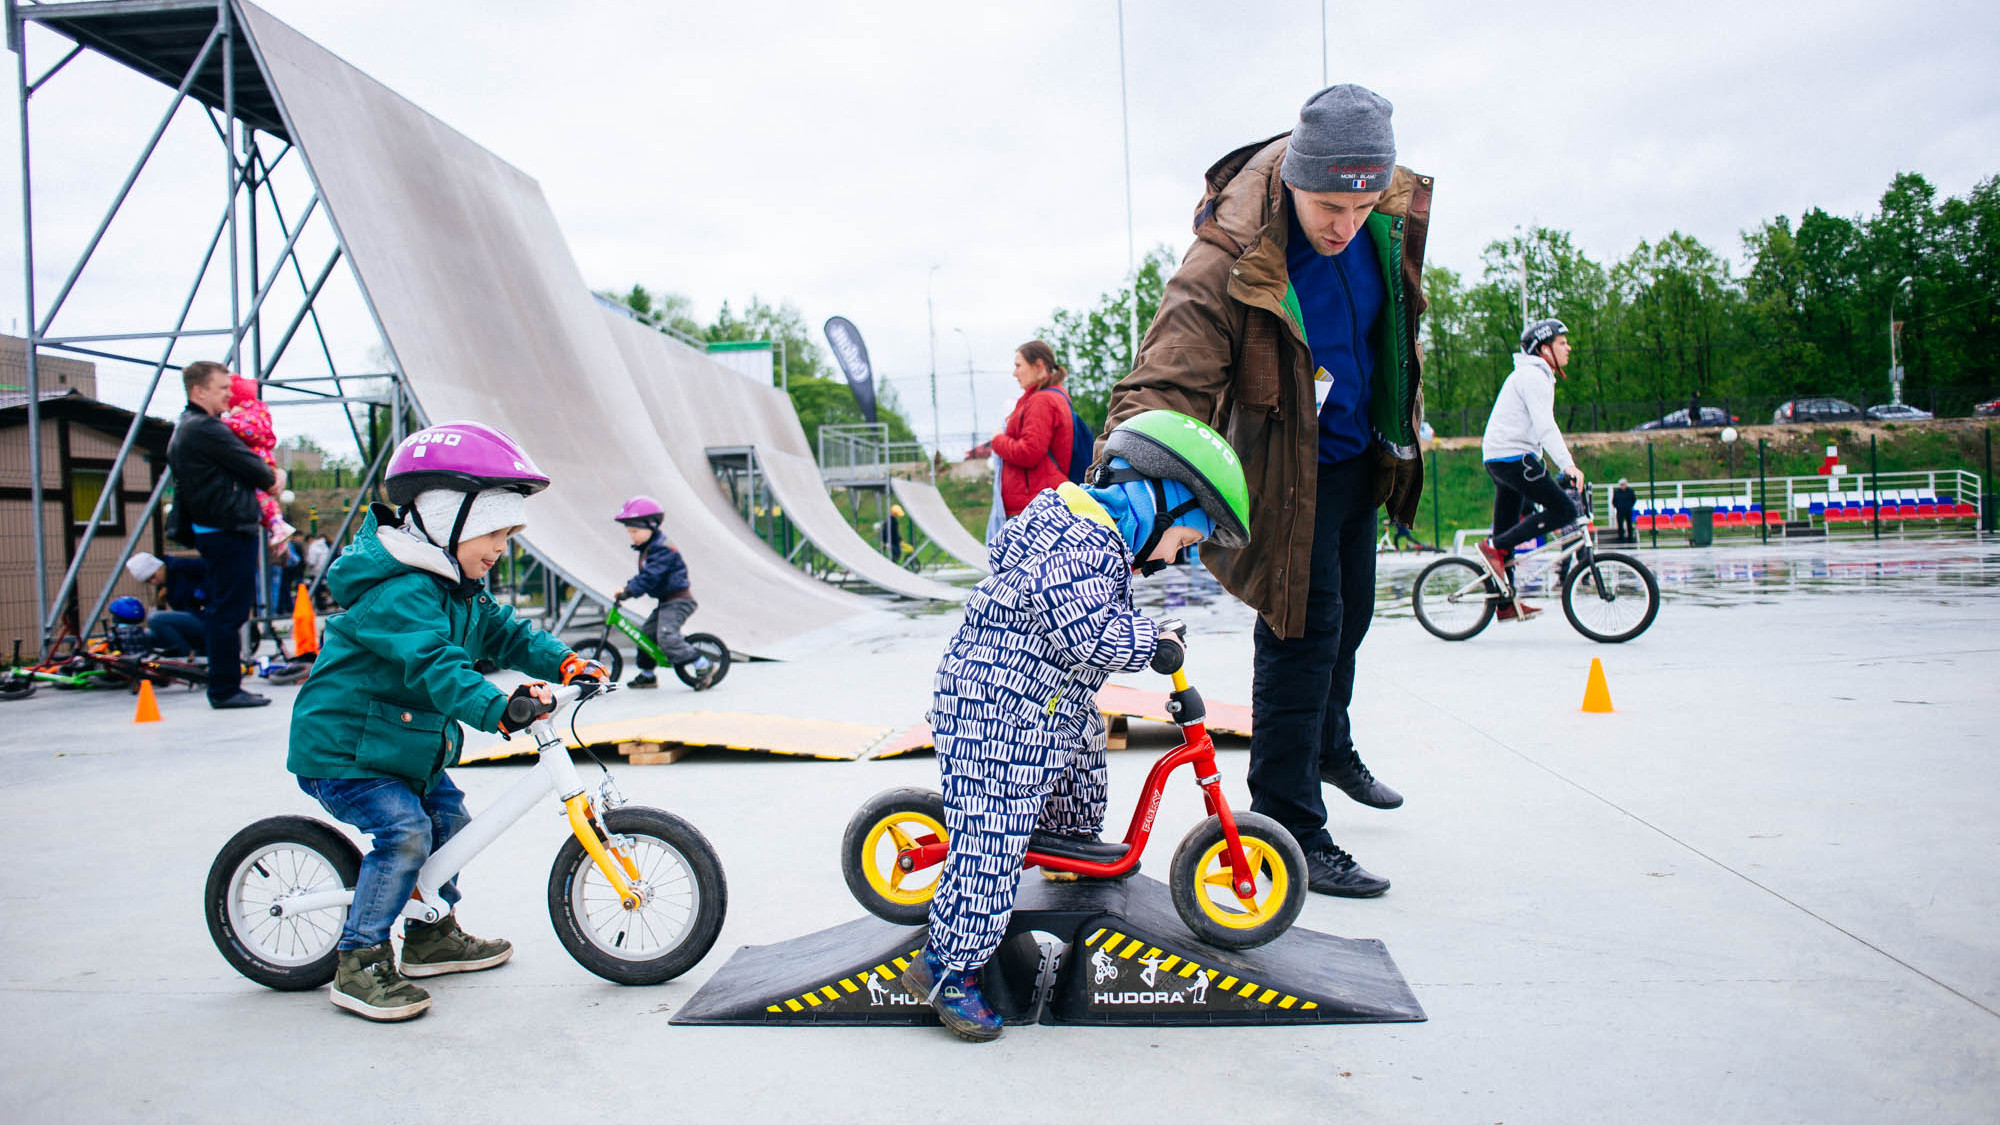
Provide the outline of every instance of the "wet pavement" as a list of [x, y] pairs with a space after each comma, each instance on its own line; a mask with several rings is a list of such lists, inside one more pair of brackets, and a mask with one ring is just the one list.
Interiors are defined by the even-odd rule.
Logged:
[[[860, 913], [842, 882], [836, 848], [849, 813], [880, 789], [937, 784], [931, 758], [824, 764], [703, 750], [674, 765], [617, 769], [631, 798], [683, 814], [714, 841], [729, 877], [729, 916], [717, 949], [683, 978], [650, 989], [611, 986], [571, 962], [550, 929], [545, 886], [564, 828], [556, 814], [530, 813], [463, 876], [467, 929], [514, 939], [519, 953], [501, 970], [435, 981], [436, 1008], [410, 1025], [374, 1026], [334, 1011], [321, 993], [277, 994], [236, 976], [211, 947], [199, 907], [208, 862], [236, 827], [263, 814], [321, 815], [282, 769], [292, 688], [261, 712], [212, 712], [192, 693], [163, 693], [164, 723], [133, 726], [130, 695], [49, 693], [0, 706], [11, 736], [0, 749], [0, 1100], [13, 1121], [252, 1120], [272, 1114], [516, 1121], [626, 1111], [661, 1119], [983, 1120], [1004, 1116], [1152, 1122], [1228, 1106], [1264, 1121], [1990, 1122], [2000, 1099], [2000, 806], [2000, 544], [1959, 541], [1640, 551], [1666, 595], [1654, 627], [1627, 645], [1592, 644], [1555, 613], [1446, 644], [1408, 620], [1408, 584], [1427, 558], [1383, 556], [1377, 617], [1361, 653], [1352, 720], [1365, 760], [1409, 800], [1393, 813], [1363, 808], [1328, 790], [1334, 839], [1395, 886], [1379, 900], [1309, 899], [1299, 925], [1384, 942], [1431, 1018], [1427, 1024], [1213, 1029], [1017, 1027], [986, 1048], [935, 1031], [669, 1027], [667, 1019], [739, 944], [766, 944], [848, 921]], [[714, 693], [628, 692], [595, 703], [585, 722], [701, 708], [904, 726], [923, 717], [933, 667], [956, 615], [880, 613], [788, 646], [781, 661], [742, 663]], [[1189, 673], [1210, 699], [1248, 702], [1252, 614], [1198, 572], [1141, 581], [1142, 601], [1190, 623]], [[1195, 786], [1173, 778], [1144, 862], [1161, 873], [1202, 810]], [[1160, 727], [1111, 758], [1111, 822], [1122, 826], [1150, 760], [1172, 737]], [[453, 771], [477, 812], [521, 775], [512, 766]], [[1591, 660], [1603, 662], [1616, 712], [1578, 711]], [[1218, 754], [1231, 803], [1247, 808], [1247, 750]]]

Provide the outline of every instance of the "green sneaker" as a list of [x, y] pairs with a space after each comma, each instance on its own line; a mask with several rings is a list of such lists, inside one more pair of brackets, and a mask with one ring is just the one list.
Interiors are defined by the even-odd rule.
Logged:
[[459, 929], [454, 912], [432, 924], [406, 923], [403, 949], [403, 975], [410, 977], [425, 977], [490, 969], [510, 960], [513, 950], [511, 943], [505, 940], [476, 938]]
[[335, 1006], [375, 1021], [388, 1022], [411, 1019], [428, 1010], [432, 1002], [426, 990], [409, 982], [398, 970], [390, 943], [386, 941], [374, 946], [339, 952], [335, 979], [329, 997]]

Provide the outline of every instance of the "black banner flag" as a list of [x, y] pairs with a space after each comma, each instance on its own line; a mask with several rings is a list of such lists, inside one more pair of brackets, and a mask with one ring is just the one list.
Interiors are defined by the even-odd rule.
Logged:
[[857, 328], [844, 317], [836, 316], [826, 321], [823, 331], [841, 368], [845, 375], [864, 419], [871, 424], [877, 421], [876, 393], [868, 352]]

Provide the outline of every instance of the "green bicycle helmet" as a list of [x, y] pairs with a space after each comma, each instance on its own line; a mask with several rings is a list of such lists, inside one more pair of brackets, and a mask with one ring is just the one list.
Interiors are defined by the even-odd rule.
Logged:
[[1157, 408], [1127, 418], [1106, 436], [1106, 460], [1117, 456], [1130, 464], [1130, 469], [1101, 468], [1093, 483], [1102, 486], [1140, 477], [1178, 481], [1187, 487], [1216, 527], [1209, 540], [1216, 547], [1235, 549], [1249, 545], [1249, 499], [1241, 464], [1231, 445], [1211, 427], [1187, 415]]

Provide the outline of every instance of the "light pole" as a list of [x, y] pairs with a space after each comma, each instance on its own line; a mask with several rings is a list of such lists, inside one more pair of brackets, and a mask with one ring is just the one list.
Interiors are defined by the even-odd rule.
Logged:
[[1136, 364], [1137, 340], [1137, 323], [1136, 262], [1130, 150], [1130, 142], [1122, 0], [1117, 4], [1123, 149], [1128, 237], [1128, 278], [1131, 288], [1128, 310], [1128, 373]]
[[941, 434], [938, 408], [934, 306], [932, 290], [935, 272], [941, 267], [932, 265], [927, 275], [927, 290], [926, 297], [930, 361], [929, 370], [930, 395], [933, 414], [933, 459], [941, 453]]
[[967, 352], [968, 389], [971, 403], [972, 437], [971, 445], [979, 445], [982, 435], [979, 427], [977, 408], [977, 393], [972, 352], [968, 335], [963, 328], [954, 328], [965, 344]]
[[1904, 373], [1899, 357], [1899, 345], [1900, 325], [1895, 316], [1896, 299], [1905, 289], [1913, 286], [1913, 278], [1905, 275], [1897, 284], [1892, 293], [1889, 322], [1890, 365], [1891, 404], [1901, 404]]

